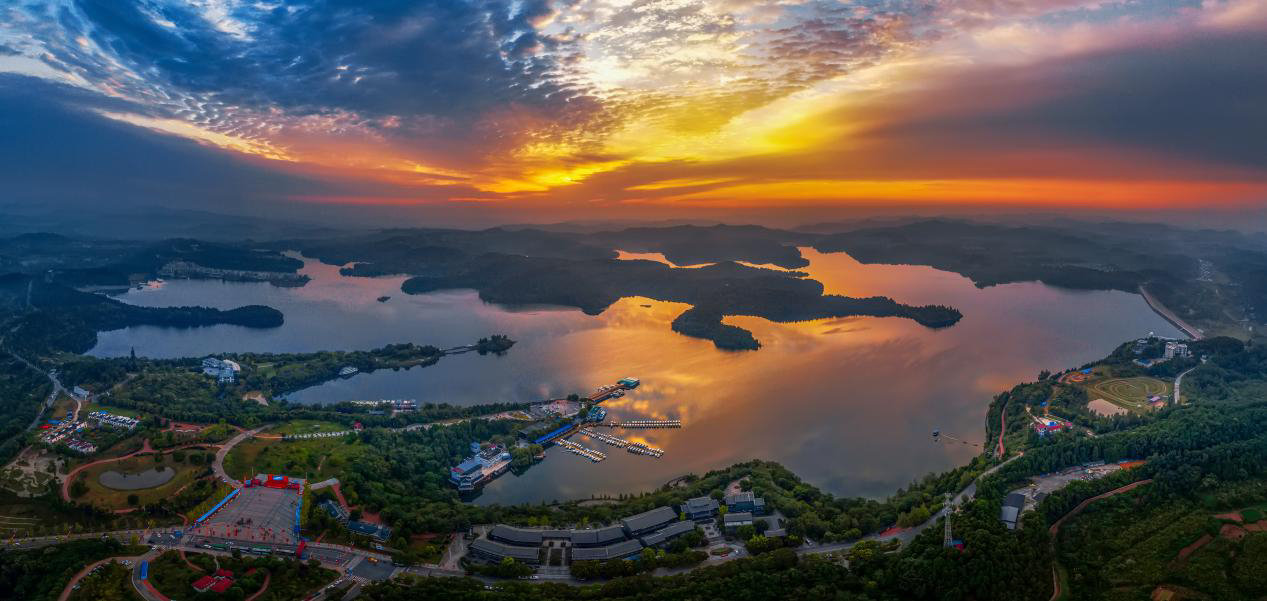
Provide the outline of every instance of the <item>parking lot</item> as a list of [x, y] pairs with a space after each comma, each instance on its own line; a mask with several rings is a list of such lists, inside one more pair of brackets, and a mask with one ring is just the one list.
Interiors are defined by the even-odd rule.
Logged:
[[300, 499], [296, 490], [254, 487], [242, 489], [235, 499], [193, 531], [198, 535], [252, 542], [263, 542], [283, 544], [297, 544], [294, 533], [296, 507]]

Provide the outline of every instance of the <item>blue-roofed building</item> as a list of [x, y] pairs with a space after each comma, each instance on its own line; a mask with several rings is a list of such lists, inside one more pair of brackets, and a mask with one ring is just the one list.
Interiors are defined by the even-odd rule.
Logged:
[[450, 470], [450, 482], [463, 492], [472, 491], [493, 478], [507, 471], [512, 460], [511, 454], [499, 445], [493, 445], [483, 449], [479, 448], [478, 443], [471, 443], [475, 453]]
[[756, 496], [752, 491], [745, 491], [725, 496], [724, 502], [729, 512], [747, 512], [756, 515], [764, 515], [766, 512], [766, 507], [764, 499]]
[[681, 507], [681, 511], [686, 515], [689, 520], [696, 521], [708, 521], [713, 519], [719, 512], [719, 503], [715, 499], [705, 496], [688, 499]]
[[574, 427], [571, 424], [567, 424], [556, 429], [538, 438], [533, 443], [543, 445], [552, 442], [562, 434]]

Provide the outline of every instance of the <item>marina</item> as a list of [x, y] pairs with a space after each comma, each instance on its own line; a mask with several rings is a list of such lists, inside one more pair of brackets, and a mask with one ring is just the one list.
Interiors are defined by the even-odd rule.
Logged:
[[626, 450], [631, 453], [658, 458], [663, 457], [664, 451], [658, 448], [649, 446], [642, 443], [633, 443], [628, 446]]
[[596, 463], [606, 459], [607, 455], [597, 450], [591, 449], [565, 439], [561, 439], [557, 443], [567, 451], [587, 458]]
[[606, 434], [598, 432], [590, 428], [585, 428], [580, 431], [580, 433], [609, 445], [619, 448], [627, 448], [631, 443], [623, 439]]
[[604, 424], [600, 424], [608, 427], [617, 428], [665, 429], [674, 428], [681, 428], [682, 424], [680, 419], [670, 419], [668, 420], [629, 420], [622, 422], [611, 422]]

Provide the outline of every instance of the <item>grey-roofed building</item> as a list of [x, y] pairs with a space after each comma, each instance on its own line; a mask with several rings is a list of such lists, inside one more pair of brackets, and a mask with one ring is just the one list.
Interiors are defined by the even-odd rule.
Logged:
[[380, 541], [385, 541], [391, 538], [391, 528], [389, 527], [362, 521], [357, 521], [353, 520], [346, 523], [347, 528], [352, 532], [368, 536]]
[[748, 512], [757, 515], [763, 515], [767, 512], [764, 499], [756, 496], [752, 491], [745, 491], [725, 496], [724, 502], [730, 512]]
[[575, 546], [572, 550], [572, 561], [595, 560], [600, 561], [630, 558], [637, 555], [644, 546], [637, 540], [626, 540], [621, 542], [602, 547], [592, 547], [584, 548]]
[[1001, 510], [1000, 519], [1008, 529], [1015, 529], [1020, 515], [1024, 507], [1026, 499], [1025, 494], [1018, 492], [1013, 492], [1007, 496]]
[[727, 513], [723, 518], [724, 527], [727, 532], [732, 532], [743, 526], [749, 525], [753, 525], [753, 514], [749, 512], [737, 512], [735, 513]]
[[678, 513], [669, 507], [663, 506], [649, 511], [634, 515], [620, 520], [622, 526], [628, 536], [635, 537], [652, 532], [678, 519]]
[[572, 544], [577, 547], [597, 547], [606, 546], [626, 539], [625, 532], [621, 526], [610, 526], [604, 528], [594, 529], [572, 530], [571, 535]]
[[703, 521], [712, 519], [719, 511], [719, 504], [716, 500], [706, 496], [688, 499], [681, 507], [681, 511], [687, 515], [688, 519], [698, 521]]
[[546, 539], [570, 539], [572, 535], [572, 531], [568, 530], [552, 529], [541, 530], [542, 537]]
[[493, 540], [507, 544], [523, 546], [541, 546], [543, 538], [542, 530], [532, 529], [522, 529], [500, 524], [498, 524], [489, 532], [488, 537]]
[[693, 531], [696, 527], [696, 523], [689, 521], [679, 521], [671, 524], [650, 534], [645, 535], [639, 539], [645, 547], [652, 547], [660, 545], [686, 533]]
[[510, 545], [505, 544], [485, 538], [479, 538], [471, 543], [469, 550], [470, 555], [487, 561], [498, 562], [507, 557], [529, 564], [536, 565], [540, 563], [540, 548]]

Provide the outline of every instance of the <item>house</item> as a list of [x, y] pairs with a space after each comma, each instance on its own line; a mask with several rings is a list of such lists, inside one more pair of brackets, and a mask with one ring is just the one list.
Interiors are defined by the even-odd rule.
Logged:
[[686, 514], [687, 518], [694, 521], [707, 521], [712, 519], [719, 513], [719, 504], [716, 500], [706, 496], [690, 498], [681, 507], [682, 513]]
[[202, 368], [205, 375], [216, 377], [219, 383], [231, 383], [235, 382], [237, 375], [242, 369], [238, 363], [231, 360], [223, 360], [212, 357], [206, 357], [202, 363]]
[[1009, 530], [1013, 530], [1016, 528], [1020, 515], [1024, 508], [1026, 498], [1024, 494], [1019, 492], [1014, 492], [1009, 494], [1005, 500], [1001, 510], [1000, 519]]
[[678, 520], [678, 514], [671, 507], [664, 506], [619, 520], [625, 532], [631, 538], [650, 533]]
[[763, 498], [755, 497], [754, 493], [750, 491], [746, 491], [728, 495], [724, 498], [724, 502], [729, 512], [747, 512], [757, 515], [764, 515], [766, 512], [766, 506]]
[[749, 512], [737, 512], [733, 513], [727, 513], [723, 518], [723, 522], [724, 528], [727, 533], [733, 533], [743, 526], [749, 526], [753, 525], [753, 514]]
[[391, 535], [391, 528], [386, 526], [371, 523], [363, 521], [347, 521], [346, 526], [352, 533], [368, 536], [381, 542], [389, 540]]
[[74, 386], [72, 390], [72, 395], [77, 399], [81, 400], [85, 400], [91, 395], [90, 391], [80, 386]]
[[201, 593], [209, 591], [216, 580], [211, 576], [203, 576], [192, 583], [192, 586], [196, 592]]

